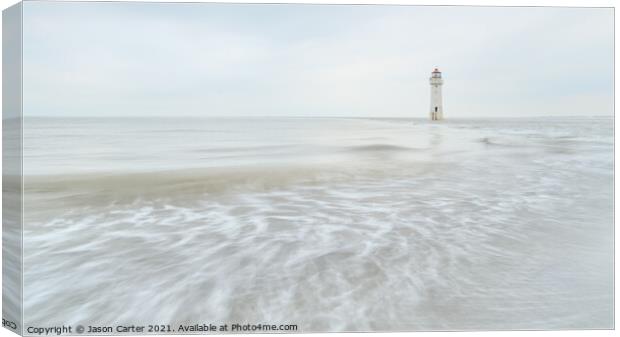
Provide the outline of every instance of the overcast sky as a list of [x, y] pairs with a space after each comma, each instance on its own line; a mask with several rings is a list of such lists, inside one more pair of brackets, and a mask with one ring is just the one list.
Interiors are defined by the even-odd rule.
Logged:
[[444, 72], [444, 111], [448, 117], [501, 116], [613, 115], [613, 9], [321, 5], [259, 5], [213, 4], [26, 2], [24, 8], [24, 111], [27, 116], [176, 116], [364, 116], [427, 117], [430, 101], [429, 74], [436, 65]]

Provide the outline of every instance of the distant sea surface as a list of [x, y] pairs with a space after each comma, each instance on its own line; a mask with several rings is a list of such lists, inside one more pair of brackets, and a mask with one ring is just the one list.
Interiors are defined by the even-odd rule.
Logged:
[[24, 122], [24, 310], [27, 326], [81, 325], [153, 324], [240, 323], [298, 324], [299, 331], [352, 331], [613, 328], [613, 118], [478, 119], [435, 122], [410, 119], [299, 118], [26, 118]]

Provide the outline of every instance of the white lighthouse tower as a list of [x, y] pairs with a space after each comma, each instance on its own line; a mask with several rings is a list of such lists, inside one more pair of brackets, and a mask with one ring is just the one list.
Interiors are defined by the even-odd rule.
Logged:
[[431, 120], [443, 120], [442, 88], [443, 82], [441, 73], [436, 67], [431, 75], [430, 79], [431, 91], [431, 95], [430, 116]]

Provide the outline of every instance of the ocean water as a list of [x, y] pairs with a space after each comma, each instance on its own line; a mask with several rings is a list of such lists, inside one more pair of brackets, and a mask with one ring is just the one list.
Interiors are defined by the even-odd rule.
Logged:
[[105, 325], [130, 324], [163, 324], [242, 323], [297, 324], [300, 331], [361, 331], [613, 328], [613, 118], [591, 118], [480, 119], [433, 122], [410, 119], [302, 118], [55, 118], [26, 118], [24, 125], [25, 222], [24, 229], [24, 310], [27, 327], [62, 324]]

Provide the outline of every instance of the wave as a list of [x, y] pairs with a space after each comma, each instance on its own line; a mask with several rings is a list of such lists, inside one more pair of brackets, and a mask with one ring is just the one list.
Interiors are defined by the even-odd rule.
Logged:
[[518, 144], [513, 144], [505, 142], [499, 141], [495, 138], [487, 137], [482, 137], [484, 138], [480, 138], [479, 141], [480, 142], [486, 145], [497, 146], [507, 146], [505, 147], [512, 146], [518, 146]]
[[[441, 166], [453, 164], [394, 158], [389, 159], [346, 156], [338, 156], [339, 160], [305, 160], [291, 163], [259, 164], [236, 166], [193, 168], [174, 169], [155, 171], [143, 171], [95, 172], [74, 174], [30, 175], [24, 177], [24, 186], [26, 194], [32, 201], [68, 203], [88, 206], [103, 203], [126, 203], [141, 199], [196, 200], [198, 195], [222, 195], [228, 193], [263, 192], [295, 186], [317, 187], [326, 188], [336, 183], [343, 182], [365, 183], [398, 178], [418, 176], [431, 172]], [[360, 147], [357, 151], [409, 151], [414, 149], [391, 146], [366, 148]]]
[[197, 169], [184, 169], [161, 171], [139, 172], [90, 173], [66, 175], [32, 176], [25, 177], [25, 187], [27, 192], [46, 194], [60, 193], [71, 190], [76, 191], [85, 191], [103, 194], [145, 194], [158, 193], [172, 195], [176, 192], [187, 194], [193, 194], [199, 192], [218, 192], [238, 186], [249, 185], [261, 185], [267, 186], [292, 180], [310, 179], [317, 174], [316, 169], [308, 168], [294, 168], [282, 169], [253, 167], [255, 168], [219, 168]]
[[485, 137], [478, 139], [478, 142], [491, 146], [506, 147], [511, 147], [515, 148], [520, 147], [533, 147], [540, 145], [535, 143], [531, 140], [533, 139], [528, 139], [524, 137], [513, 137], [505, 136], [503, 137]]
[[263, 151], [284, 150], [288, 149], [292, 149], [295, 145], [261, 145], [257, 146], [242, 146], [220, 147], [202, 148], [194, 150], [194, 152], [203, 153], [217, 153], [242, 152], [244, 153], [249, 152], [253, 152], [260, 153]]
[[191, 199], [200, 194], [222, 194], [227, 192], [250, 191], [265, 191], [284, 187], [294, 184], [298, 184], [310, 186], [340, 181], [359, 179], [372, 177], [377, 178], [386, 177], [396, 173], [385, 167], [347, 167], [332, 165], [296, 165], [258, 166], [248, 167], [234, 167], [172, 170], [166, 171], [143, 172], [93, 173], [65, 175], [26, 176], [24, 180], [26, 195], [33, 199], [48, 202], [52, 200], [82, 204], [121, 202], [131, 202], [137, 199], [180, 198], [186, 197]]
[[356, 152], [389, 152], [410, 151], [421, 150], [419, 149], [409, 147], [393, 145], [389, 144], [372, 144], [368, 145], [349, 147], [348, 150]]

